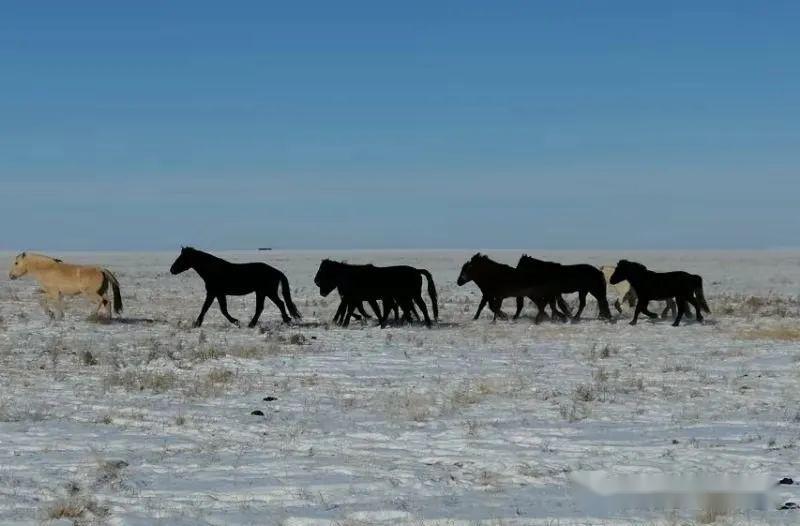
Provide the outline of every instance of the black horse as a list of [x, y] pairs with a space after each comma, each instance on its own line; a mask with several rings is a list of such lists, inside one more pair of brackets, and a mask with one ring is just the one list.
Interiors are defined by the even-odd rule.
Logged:
[[544, 285], [550, 293], [560, 294], [577, 292], [579, 296], [579, 307], [573, 318], [578, 321], [586, 305], [586, 297], [589, 293], [597, 300], [600, 318], [612, 319], [606, 294], [606, 282], [604, 274], [600, 269], [588, 264], [564, 265], [558, 263], [539, 260], [526, 255], [522, 255], [517, 265], [518, 270], [528, 275], [534, 283]]
[[692, 304], [696, 312], [696, 321], [703, 321], [702, 312], [711, 313], [704, 296], [701, 276], [681, 271], [661, 273], [650, 271], [642, 264], [625, 260], [620, 260], [609, 281], [614, 284], [627, 280], [635, 290], [637, 295], [637, 302], [633, 318], [630, 324], [635, 326], [640, 312], [651, 318], [658, 318], [657, 314], [647, 310], [648, 303], [652, 300], [664, 300], [675, 298], [678, 306], [678, 314], [672, 326], [678, 326], [687, 308], [687, 302]]
[[[284, 322], [289, 323], [292, 318], [302, 318], [291, 298], [290, 289], [287, 277], [280, 271], [262, 262], [240, 264], [232, 263], [207, 253], [188, 247], [183, 247], [179, 256], [171, 266], [170, 271], [173, 275], [181, 273], [191, 268], [195, 270], [205, 282], [206, 296], [200, 314], [194, 324], [195, 328], [201, 326], [206, 312], [216, 298], [221, 311], [227, 320], [238, 327], [240, 322], [228, 314], [226, 296], [256, 293], [256, 311], [248, 327], [255, 326], [263, 310], [265, 297], [269, 298], [279, 308]], [[281, 285], [284, 301], [278, 297], [278, 285]]]
[[[338, 290], [347, 306], [347, 311], [342, 325], [347, 326], [354, 310], [364, 301], [368, 302], [379, 318], [381, 327], [385, 328], [390, 310], [396, 305], [403, 309], [405, 318], [409, 317], [415, 303], [422, 312], [427, 326], [431, 327], [431, 320], [421, 294], [422, 276], [426, 277], [428, 284], [428, 292], [431, 299], [434, 320], [438, 320], [438, 308], [436, 291], [432, 276], [427, 270], [406, 266], [379, 267], [372, 265], [353, 265], [325, 259], [321, 263], [313, 282], [320, 288], [321, 295], [326, 296], [334, 289]], [[381, 315], [376, 301], [383, 301], [385, 311]]]
[[478, 318], [484, 306], [488, 303], [489, 307], [497, 318], [505, 319], [506, 315], [501, 311], [501, 305], [504, 298], [511, 297], [517, 298], [517, 311], [515, 318], [519, 316], [522, 306], [522, 299], [527, 296], [537, 305], [538, 311], [536, 322], [540, 322], [545, 316], [544, 309], [549, 304], [554, 315], [563, 317], [556, 307], [557, 294], [549, 292], [549, 287], [533, 283], [529, 275], [518, 271], [514, 267], [493, 261], [488, 256], [477, 253], [467, 262], [463, 265], [457, 281], [457, 285], [461, 286], [473, 280], [482, 292], [482, 298], [474, 318]]

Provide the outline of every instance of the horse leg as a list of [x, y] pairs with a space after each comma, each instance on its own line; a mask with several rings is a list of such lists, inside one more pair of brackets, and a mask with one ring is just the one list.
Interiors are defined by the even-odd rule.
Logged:
[[50, 319], [55, 319], [55, 315], [49, 304], [49, 295], [42, 290], [43, 294], [39, 299], [39, 304]]
[[262, 312], [264, 307], [265, 294], [261, 292], [256, 292], [256, 308], [255, 313], [253, 317], [248, 325], [251, 328], [255, 327]]
[[346, 313], [344, 319], [342, 323], [342, 327], [347, 327], [349, 326], [350, 318], [351, 318], [356, 307], [356, 306], [355, 302], [349, 302], [348, 300]]
[[213, 302], [215, 298], [212, 294], [207, 292], [207, 294], [199, 315], [195, 322], [193, 323], [193, 327], [199, 327], [203, 324], [204, 317]]
[[228, 312], [227, 307], [227, 302], [226, 295], [222, 294], [217, 296], [218, 305], [223, 315], [229, 322], [233, 324], [237, 327], [240, 327], [240, 323], [237, 319], [232, 317]]
[[573, 321], [579, 321], [582, 313], [586, 305], [586, 299], [587, 293], [584, 289], [579, 292], [579, 306], [578, 310], [573, 318]]
[[567, 313], [562, 312], [558, 307], [557, 296], [552, 296], [549, 303], [551, 311], [553, 315], [552, 317], [553, 319], [558, 318], [562, 322], [566, 322], [569, 317]]
[[[696, 314], [696, 320], [701, 323], [704, 319], [700, 308], [699, 303], [694, 297], [690, 295], [686, 300], [694, 307]], [[690, 317], [688, 308], [685, 308], [687, 318]]]
[[647, 306], [647, 302], [639, 299], [635, 308], [633, 320], [630, 323], [630, 325], [636, 325], [637, 323], [639, 314], [645, 310]]
[[64, 305], [63, 296], [60, 291], [56, 291], [52, 296], [52, 303], [56, 309], [56, 318], [60, 320], [64, 320], [65, 310]]
[[657, 319], [658, 315], [647, 308], [647, 304], [646, 303], [642, 309], [642, 312], [650, 318], [653, 319]]
[[[530, 297], [537, 309], [537, 313], [534, 319], [534, 323], [538, 324], [542, 322], [546, 317], [546, 312], [547, 302], [540, 298], [536, 298]], [[555, 299], [550, 303], [551, 311], [555, 308]]]
[[112, 304], [110, 300], [104, 296], [102, 298], [102, 303], [105, 308], [107, 318], [110, 319], [112, 318]]
[[404, 309], [408, 308], [405, 314], [405, 318], [406, 316], [408, 323], [412, 323], [413, 321], [411, 317], [412, 315], [418, 322], [422, 320], [417, 310], [414, 306], [413, 302], [406, 300], [405, 303]]
[[618, 312], [619, 313], [621, 314], [622, 313], [622, 309], [619, 298], [618, 300], [617, 298], [614, 303], [614, 306]]
[[422, 297], [419, 294], [413, 297], [414, 301], [417, 305], [422, 313], [427, 327], [430, 328], [432, 324], [428, 312], [427, 307]]
[[498, 317], [502, 320], [506, 320], [507, 316], [502, 310], [502, 306], [503, 298], [492, 298], [489, 302], [489, 306], [494, 314], [493, 321], [496, 321]]
[[58, 319], [60, 320], [64, 318], [64, 308], [61, 293], [57, 290], [53, 291], [43, 291], [45, 294], [40, 303], [45, 311], [51, 319]]
[[[689, 307], [690, 303], [695, 309], [697, 312], [697, 306], [696, 301], [693, 295], [690, 295], [687, 299], [687, 304], [685, 307], [684, 318], [691, 319], [696, 318], [692, 313]], [[702, 321], [704, 319], [701, 313], [698, 321]], [[695, 302], [692, 301], [695, 300]]]
[[686, 305], [686, 299], [681, 297], [677, 298], [677, 316], [673, 322], [672, 326], [676, 327], [680, 325], [680, 322], [684, 314], [685, 309]]
[[101, 311], [105, 311], [106, 318], [110, 320], [112, 317], [112, 313], [111, 304], [105, 296], [98, 293], [97, 292], [89, 293], [84, 292], [84, 296], [88, 298], [90, 302], [97, 305], [96, 309], [95, 314], [98, 318], [101, 316]]
[[403, 298], [398, 301], [398, 305], [402, 311], [402, 318], [403, 323], [413, 324], [414, 320], [412, 317], [412, 313], [416, 318], [418, 322], [421, 319], [412, 301], [407, 298]]
[[[383, 328], [387, 327], [389, 317], [392, 311], [392, 307], [396, 299], [388, 297], [382, 297], [383, 311], [382, 315], [380, 311], [376, 311], [380, 327]], [[373, 305], [373, 311], [378, 304], [373, 300], [369, 300], [370, 305]]]
[[[380, 323], [381, 319], [382, 321], [382, 316], [378, 302], [374, 299], [368, 299], [368, 304], [375, 314]], [[360, 307], [363, 311], [363, 302], [357, 302], [356, 305], [357, 310]], [[384, 312], [387, 308], [386, 303], [384, 300]], [[366, 316], [363, 320], [366, 325], [367, 321]]]
[[340, 325], [343, 319], [346, 308], [346, 304], [342, 299], [332, 320], [335, 324]]
[[[282, 319], [284, 323], [289, 324], [291, 320], [287, 313], [284, 302], [278, 297], [277, 289], [270, 294], [267, 294], [267, 297], [277, 306], [280, 311]], [[233, 319], [232, 323], [239, 323], [234, 320]], [[222, 306], [222, 303], [219, 304]]]
[[517, 297], [516, 300], [516, 311], [513, 317], [514, 320], [518, 319], [520, 315], [524, 305], [524, 297]]
[[597, 303], [599, 312], [599, 318], [609, 320], [612, 318], [607, 298], [605, 295], [605, 290], [604, 286], [602, 289], [594, 290], [592, 293]]
[[355, 302], [347, 301], [347, 307], [344, 313], [344, 318], [342, 321], [342, 327], [346, 327], [350, 326], [350, 320], [353, 316], [353, 312], [356, 308]]
[[671, 313], [673, 317], [676, 315], [676, 307], [673, 299], [669, 298], [665, 301], [666, 305], [661, 314], [662, 319], [666, 318], [668, 313], [672, 312]]
[[477, 320], [479, 317], [483, 309], [486, 305], [488, 301], [486, 296], [482, 296], [477, 310], [473, 318], [473, 320]]
[[[369, 319], [370, 317], [368, 313], [366, 311], [363, 306], [363, 302], [359, 302], [358, 304], [357, 302], [356, 308], [358, 311], [360, 315], [365, 321]], [[353, 315], [355, 317], [357, 316], [354, 312]]]

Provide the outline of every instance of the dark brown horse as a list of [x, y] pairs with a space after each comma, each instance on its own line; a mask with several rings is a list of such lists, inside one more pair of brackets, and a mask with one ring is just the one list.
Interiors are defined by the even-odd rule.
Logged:
[[602, 270], [588, 264], [564, 265], [558, 263], [539, 260], [526, 255], [522, 255], [517, 265], [518, 270], [529, 275], [532, 282], [547, 287], [551, 293], [563, 294], [577, 292], [579, 296], [579, 307], [573, 319], [578, 321], [586, 305], [586, 297], [588, 293], [594, 296], [598, 304], [600, 318], [612, 319], [606, 294], [606, 282]]
[[637, 293], [637, 302], [633, 318], [630, 324], [635, 325], [641, 312], [651, 318], [658, 318], [657, 314], [647, 310], [648, 302], [654, 300], [664, 300], [675, 298], [678, 306], [678, 314], [672, 326], [678, 326], [686, 310], [688, 301], [695, 308], [697, 321], [703, 322], [702, 312], [710, 313], [710, 310], [704, 296], [701, 276], [681, 271], [661, 273], [650, 271], [642, 264], [621, 259], [609, 281], [613, 285], [626, 279]]
[[493, 261], [488, 256], [478, 253], [463, 265], [457, 281], [457, 285], [461, 286], [473, 280], [482, 292], [482, 298], [474, 319], [478, 318], [483, 307], [487, 304], [496, 317], [507, 318], [501, 309], [502, 299], [509, 297], [517, 297], [517, 317], [522, 307], [521, 303], [522, 298], [528, 297], [536, 304], [539, 311], [536, 318], [536, 322], [540, 322], [545, 316], [544, 307], [549, 304], [554, 315], [561, 315], [556, 307], [557, 295], [549, 291], [548, 287], [533, 283], [529, 276], [508, 265]]

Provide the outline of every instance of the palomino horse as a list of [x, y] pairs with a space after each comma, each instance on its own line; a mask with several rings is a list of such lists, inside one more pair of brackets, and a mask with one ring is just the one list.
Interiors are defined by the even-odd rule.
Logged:
[[77, 265], [65, 263], [61, 260], [38, 254], [23, 252], [16, 257], [8, 276], [13, 280], [28, 274], [37, 280], [45, 295], [42, 306], [51, 318], [63, 318], [64, 313], [62, 296], [73, 296], [81, 294], [97, 305], [97, 315], [103, 308], [110, 319], [112, 306], [106, 295], [110, 284], [113, 291], [113, 304], [114, 312], [121, 313], [123, 308], [119, 284], [116, 278], [109, 270], [97, 266]]

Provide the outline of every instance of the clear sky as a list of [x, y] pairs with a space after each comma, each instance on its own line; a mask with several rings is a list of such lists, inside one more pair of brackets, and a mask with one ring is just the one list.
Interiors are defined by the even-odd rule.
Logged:
[[457, 1], [352, 1], [284, 2], [4, 2], [0, 14], [0, 249], [172, 249], [183, 243], [216, 249], [267, 246], [287, 248], [751, 248], [800, 246], [800, 1], [715, 2]]

